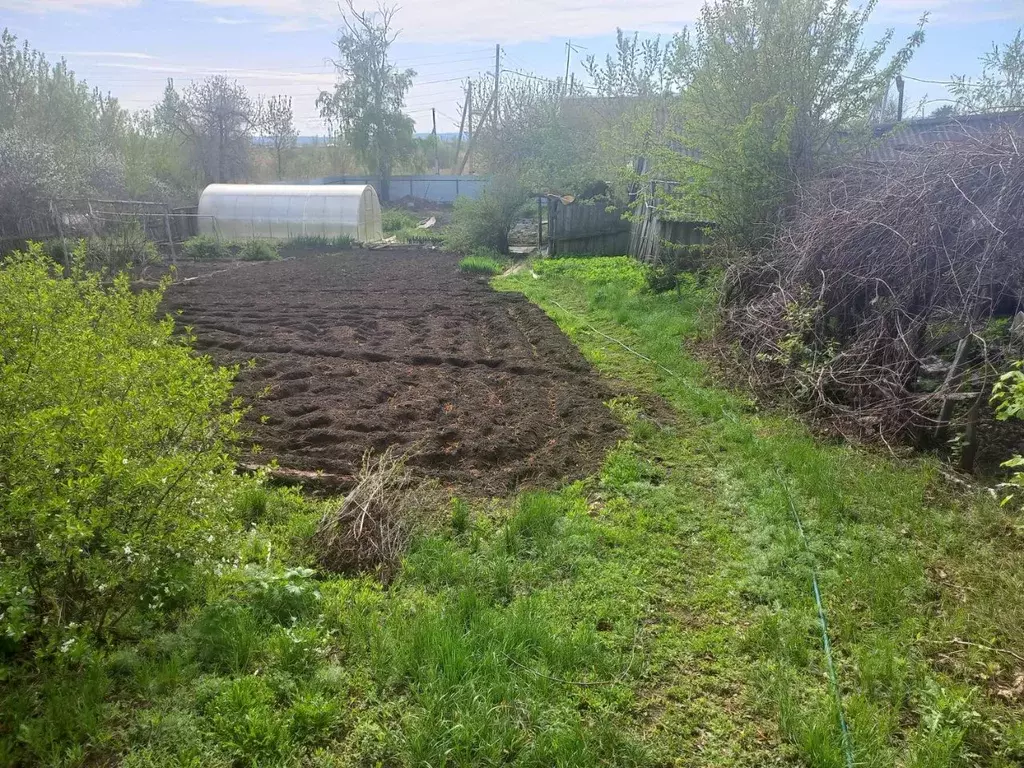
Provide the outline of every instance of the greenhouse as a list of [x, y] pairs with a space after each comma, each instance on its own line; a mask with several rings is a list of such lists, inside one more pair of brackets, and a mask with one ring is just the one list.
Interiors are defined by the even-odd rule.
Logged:
[[199, 201], [198, 220], [200, 232], [229, 240], [255, 238], [286, 240], [298, 237], [326, 237], [349, 236], [360, 242], [375, 242], [383, 239], [381, 211], [376, 191], [369, 185], [272, 185], [212, 184], [205, 189]]

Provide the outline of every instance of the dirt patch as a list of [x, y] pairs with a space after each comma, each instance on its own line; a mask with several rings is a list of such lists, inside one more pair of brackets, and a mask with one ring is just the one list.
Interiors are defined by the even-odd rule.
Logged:
[[345, 487], [359, 468], [364, 451], [420, 445], [409, 466], [418, 473], [496, 494], [527, 486], [553, 486], [595, 472], [605, 452], [623, 433], [603, 402], [612, 396], [579, 352], [544, 313], [521, 296], [494, 292], [483, 280], [458, 273], [456, 256], [412, 250], [375, 252], [357, 251], [298, 260], [246, 265], [174, 285], [165, 296], [168, 309], [182, 312], [178, 322], [194, 327], [198, 347], [223, 365], [255, 360], [255, 368], [241, 372], [237, 393], [255, 404], [248, 418], [254, 441], [265, 449], [251, 460], [264, 463], [273, 458], [297, 476], [322, 470], [324, 483]]

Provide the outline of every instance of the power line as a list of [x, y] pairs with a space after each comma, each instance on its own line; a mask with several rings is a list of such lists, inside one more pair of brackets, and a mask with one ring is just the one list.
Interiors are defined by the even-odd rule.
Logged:
[[966, 87], [984, 87], [984, 84], [971, 83], [967, 81], [942, 81], [918, 78], [907, 75], [902, 75], [903, 78], [909, 80], [921, 83], [942, 85], [947, 86], [952, 86], [954, 85]]

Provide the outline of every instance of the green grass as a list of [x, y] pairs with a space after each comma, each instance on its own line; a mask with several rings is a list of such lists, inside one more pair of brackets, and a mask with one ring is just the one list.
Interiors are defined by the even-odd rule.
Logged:
[[484, 255], [472, 255], [464, 258], [459, 262], [459, 268], [461, 272], [489, 275], [496, 275], [501, 273], [504, 268], [501, 262], [494, 258]]
[[392, 234], [404, 229], [415, 229], [421, 220], [415, 214], [403, 209], [384, 209], [382, 212], [382, 228], [385, 234]]
[[[0, 731], [0, 752], [9, 764], [73, 765], [116, 758], [124, 765], [506, 765], [533, 766], [652, 765], [657, 755], [635, 727], [636, 690], [651, 672], [646, 650], [659, 631], [649, 622], [655, 584], [643, 564], [654, 552], [662, 563], [673, 563], [674, 541], [655, 526], [628, 524], [592, 504], [597, 485], [578, 484], [558, 493], [532, 493], [501, 503], [482, 504], [453, 499], [449, 516], [418, 536], [396, 581], [385, 590], [371, 578], [313, 578], [306, 541], [325, 506], [304, 501], [291, 491], [246, 491], [237, 503], [253, 523], [236, 556], [176, 632], [157, 632], [111, 657], [95, 657], [85, 678], [80, 669], [48, 672], [44, 687], [28, 668], [12, 670], [0, 707], [13, 714], [11, 735]], [[58, 706], [60, 694], [75, 696], [75, 708], [67, 713]], [[53, 689], [52, 701], [39, 693]]]
[[356, 239], [348, 235], [340, 235], [331, 237], [321, 236], [308, 235], [292, 238], [284, 243], [284, 247], [340, 251], [341, 250], [351, 250], [356, 244]]
[[273, 241], [257, 239], [250, 239], [232, 244], [233, 249], [237, 251], [237, 258], [243, 261], [272, 261], [281, 259], [277, 243]]
[[439, 245], [443, 243], [444, 239], [444, 234], [434, 229], [420, 229], [414, 227], [398, 230], [394, 234], [399, 242], [410, 244], [431, 245]]
[[[708, 659], [727, 660], [739, 691], [756, 690], [788, 746], [777, 754], [794, 753], [808, 766], [844, 765], [837, 713], [828, 684], [810, 582], [812, 566], [817, 568], [830, 625], [844, 707], [857, 765], [956, 766], [1011, 766], [1024, 760], [1021, 696], [1007, 693], [1024, 668], [1019, 659], [1024, 653], [1024, 550], [1019, 515], [981, 491], [966, 493], [944, 480], [936, 460], [899, 461], [873, 451], [815, 440], [800, 423], [779, 413], [763, 413], [743, 394], [717, 386], [703, 362], [686, 351], [687, 343], [705, 333], [717, 296], [689, 280], [679, 294], [655, 296], [642, 292], [644, 272], [626, 258], [537, 262], [538, 280], [517, 275], [497, 280], [499, 288], [521, 291], [544, 307], [602, 372], [665, 400], [675, 410], [679, 431], [670, 441], [656, 436], [628, 401], [615, 407], [632, 425], [638, 447], [608, 457], [614, 480], [638, 489], [633, 497], [637, 511], [671, 488], [680, 495], [675, 512], [703, 546], [683, 549], [674, 601], [689, 625], [680, 630], [678, 654], [691, 661], [685, 669], [672, 668], [651, 687], [649, 707], [664, 707], [660, 728], [683, 733], [694, 720], [677, 716], [669, 703], [682, 688], [690, 711], [704, 689], [723, 684]], [[788, 486], [807, 530], [812, 554], [806, 552], [789, 509]], [[652, 366], [594, 331], [613, 336], [657, 364]], [[661, 468], [665, 479], [651, 479], [651, 471]]]
[[[857, 766], [1018, 766], [1024, 757], [1021, 703], [1010, 690], [1021, 666], [1009, 652], [1024, 654], [1023, 550], [1019, 517], [983, 494], [950, 489], [932, 460], [899, 462], [865, 450], [819, 441], [784, 414], [761, 412], [747, 397], [719, 386], [685, 345], [703, 333], [715, 293], [688, 280], [677, 295], [646, 295], [644, 272], [628, 259], [538, 261], [535, 272], [496, 278], [497, 288], [524, 292], [548, 311], [619, 393], [607, 403], [628, 430], [595, 477], [556, 491], [488, 501], [454, 498], [418, 532], [393, 583], [315, 573], [309, 541], [319, 519], [337, 500], [314, 501], [249, 477], [232, 503], [246, 530], [203, 590], [173, 614], [113, 647], [46, 666], [0, 656], [0, 766], [417, 766], [843, 766], [842, 746], [810, 586], [813, 565], [821, 582]], [[791, 490], [812, 544], [808, 555], [793, 523], [785, 486]], [[649, 359], [635, 356], [595, 331], [615, 337]]]

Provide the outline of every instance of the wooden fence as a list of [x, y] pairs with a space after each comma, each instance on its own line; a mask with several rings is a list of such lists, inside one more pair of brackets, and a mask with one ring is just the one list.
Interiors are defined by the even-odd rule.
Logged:
[[646, 264], [657, 265], [676, 247], [701, 245], [705, 242], [707, 230], [714, 225], [707, 222], [666, 211], [662, 203], [664, 196], [670, 193], [674, 182], [651, 182], [650, 187], [643, 190], [643, 197], [637, 195], [631, 223], [622, 206], [610, 206], [607, 201], [581, 201], [567, 202], [556, 196], [548, 197], [548, 242], [550, 255], [631, 255]]
[[567, 202], [556, 196], [549, 196], [548, 201], [548, 242], [550, 255], [606, 255], [627, 253], [630, 237], [630, 224], [623, 216], [623, 209], [609, 205], [607, 200]]
[[176, 245], [198, 234], [198, 208], [194, 206], [173, 208], [166, 204], [147, 201], [131, 201], [78, 198], [51, 201], [47, 210], [24, 216], [0, 229], [0, 251], [21, 247], [29, 240], [43, 241], [52, 239], [76, 240], [83, 238], [118, 236], [129, 228], [135, 228], [156, 244], [168, 249], [172, 256], [176, 255]]

